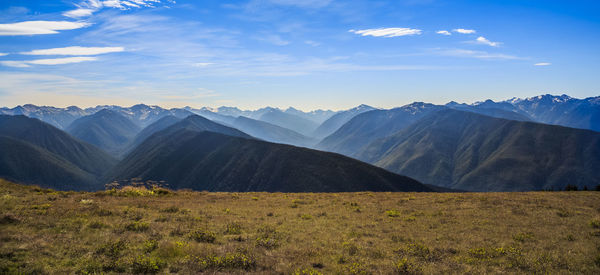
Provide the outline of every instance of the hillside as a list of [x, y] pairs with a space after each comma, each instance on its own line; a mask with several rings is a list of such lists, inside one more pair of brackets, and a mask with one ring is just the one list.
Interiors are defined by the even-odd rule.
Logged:
[[369, 111], [376, 109], [372, 107], [364, 104], [354, 108], [336, 113], [323, 122], [312, 134], [312, 136], [318, 139], [322, 139], [328, 136], [333, 133], [337, 130], [343, 125], [357, 115]]
[[429, 115], [416, 123], [391, 136], [374, 141], [358, 154], [358, 158], [395, 172], [407, 175], [426, 183], [463, 190], [478, 191], [517, 191], [524, 190], [561, 189], [568, 184], [591, 187], [600, 184], [600, 142], [600, 134], [592, 131], [536, 123], [515, 121], [489, 117], [473, 113], [454, 110], [443, 110]]
[[[267, 108], [261, 112], [263, 113], [256, 119], [263, 121], [285, 128], [292, 130], [306, 136], [310, 136], [310, 135], [319, 125], [317, 123], [307, 119], [281, 111], [282, 110], [271, 108]], [[253, 119], [255, 117], [249, 116]]]
[[183, 129], [172, 131], [175, 125], [152, 136], [139, 146], [117, 165], [108, 178], [112, 180], [128, 180], [134, 178], [145, 180], [166, 181], [169, 187], [177, 189], [186, 188], [198, 190], [244, 192], [249, 191], [292, 192], [387, 191], [429, 191], [429, 188], [409, 178], [397, 175], [384, 170], [340, 155], [291, 146], [225, 135], [212, 132]]
[[200, 132], [205, 131], [213, 132], [218, 133], [225, 135], [246, 138], [252, 139], [253, 137], [237, 129], [230, 127], [217, 123], [198, 115], [192, 115], [170, 126], [165, 129], [163, 134], [166, 135], [182, 130], [188, 130]]
[[232, 126], [252, 136], [266, 141], [293, 145], [307, 147], [314, 145], [316, 140], [305, 136], [294, 131], [265, 122], [240, 116], [230, 123]]
[[42, 148], [38, 147], [26, 142], [4, 136], [0, 136], [0, 178], [2, 178], [26, 184], [33, 184], [47, 188], [52, 188], [60, 190], [86, 190], [90, 191], [99, 189], [97, 185], [95, 187], [96, 177], [90, 173], [82, 170], [78, 167], [61, 157]]
[[114, 273], [137, 274], [145, 273], [218, 274], [521, 274], [600, 274], [598, 243], [600, 239], [599, 192], [459, 193], [233, 193], [151, 190], [129, 188], [91, 193], [80, 192], [60, 192], [8, 183], [0, 179], [0, 274], [73, 274]]
[[135, 124], [127, 118], [116, 111], [112, 111], [107, 109], [103, 109], [91, 115], [80, 118], [74, 121], [66, 130], [71, 135], [96, 146], [115, 156], [120, 155], [137, 134], [141, 131], [140, 127]]
[[389, 135], [398, 131], [409, 125], [433, 111], [443, 109], [446, 107], [429, 104], [416, 102], [405, 106], [388, 110], [376, 110], [370, 111], [357, 115], [328, 137], [324, 138], [320, 143], [316, 145], [316, 149], [335, 152], [354, 157], [366, 145], [375, 140]]
[[182, 120], [182, 119], [178, 118], [174, 116], [169, 115], [165, 116], [151, 124], [146, 127], [139, 132], [127, 146], [127, 149], [124, 150], [125, 153], [127, 153], [142, 143], [142, 142], [155, 133], [163, 130], [173, 125]]
[[94, 146], [78, 140], [66, 133], [52, 126], [37, 119], [34, 119], [23, 116], [14, 116], [0, 115], [0, 135], [10, 137], [20, 141], [25, 142], [50, 152], [69, 162], [73, 165], [97, 177], [101, 176], [111, 168], [117, 162], [114, 158]]

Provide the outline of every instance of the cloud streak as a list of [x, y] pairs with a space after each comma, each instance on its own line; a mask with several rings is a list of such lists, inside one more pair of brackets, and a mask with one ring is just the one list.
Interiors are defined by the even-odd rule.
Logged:
[[66, 58], [44, 59], [29, 60], [21, 61], [0, 61], [0, 65], [1, 64], [5, 66], [22, 68], [31, 67], [31, 65], [58, 65], [74, 63], [78, 63], [88, 61], [94, 61], [98, 59], [95, 57], [68, 57]]
[[436, 49], [433, 53], [442, 56], [461, 57], [474, 58], [478, 59], [487, 60], [521, 60], [526, 58], [519, 57], [514, 55], [495, 53], [491, 53], [484, 51], [478, 51], [462, 49]]
[[354, 30], [348, 31], [363, 36], [385, 37], [387, 38], [405, 36], [419, 35], [423, 32], [419, 29], [405, 28], [378, 28], [374, 29]]
[[476, 33], [476, 31], [471, 29], [467, 29], [459, 28], [458, 29], [454, 29], [453, 32], [464, 34], [472, 34]]
[[552, 64], [548, 62], [541, 62], [539, 63], [535, 63], [534, 66], [549, 66]]
[[21, 54], [26, 55], [64, 55], [83, 56], [103, 54], [110, 53], [121, 52], [125, 51], [123, 47], [90, 47], [70, 46], [72, 47], [54, 48], [48, 49], [34, 50], [27, 52], [21, 52]]
[[92, 23], [82, 22], [58, 21], [26, 21], [22, 22], [13, 23], [5, 24], [0, 24], [0, 36], [7, 36], [30, 35], [51, 34], [55, 34], [59, 31], [66, 30], [70, 30], [88, 27]]
[[445, 30], [442, 30], [438, 31], [435, 33], [443, 35], [450, 36], [451, 34], [449, 31]]

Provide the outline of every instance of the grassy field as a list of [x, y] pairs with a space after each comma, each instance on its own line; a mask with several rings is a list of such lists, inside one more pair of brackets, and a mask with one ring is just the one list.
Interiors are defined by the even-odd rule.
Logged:
[[59, 192], [0, 181], [0, 273], [84, 273], [200, 273], [322, 274], [517, 273], [571, 273], [600, 274], [600, 192], [467, 193], [322, 193], [318, 194], [250, 193], [216, 193], [125, 188], [121, 190], [91, 193], [77, 192]]

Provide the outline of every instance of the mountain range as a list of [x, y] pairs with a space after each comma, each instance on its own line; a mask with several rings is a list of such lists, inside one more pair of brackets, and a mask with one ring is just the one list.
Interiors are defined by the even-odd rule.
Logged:
[[115, 165], [117, 160], [95, 146], [81, 141], [53, 126], [34, 118], [30, 118], [20, 115], [14, 116], [0, 115], [0, 137], [4, 137], [0, 152], [2, 163], [2, 172], [1, 177], [17, 181], [65, 190], [93, 190], [98, 188], [99, 179]]
[[597, 169], [600, 168], [600, 133], [589, 130], [583, 130], [537, 123], [500, 119], [469, 112], [448, 109], [432, 113], [392, 135], [373, 141], [356, 155], [358, 159], [371, 163], [397, 173], [403, 174], [433, 185], [456, 189], [472, 191], [521, 191], [555, 189], [562, 189], [566, 185], [585, 186], [592, 187], [600, 184], [600, 174]]
[[[65, 108], [27, 105], [1, 109], [0, 130], [0, 176], [11, 180], [61, 189], [86, 190], [100, 190], [107, 181], [139, 177], [150, 180], [167, 180], [173, 187], [213, 190], [266, 191], [303, 190], [308, 191], [405, 190], [436, 191], [454, 189], [470, 191], [521, 191], [564, 188], [567, 184], [592, 187], [600, 183], [594, 172], [600, 168], [598, 134], [600, 97], [577, 99], [566, 96], [541, 95], [536, 97], [495, 102], [490, 100], [468, 104], [452, 102], [442, 105], [417, 102], [391, 109], [378, 109], [365, 105], [338, 112], [318, 110], [307, 113], [290, 107], [285, 110], [267, 107], [253, 111], [245, 111], [234, 107], [206, 108], [195, 109], [190, 107], [166, 109], [140, 104], [130, 107], [104, 106], [82, 109], [74, 106]], [[416, 185], [398, 174], [405, 175], [430, 185]], [[269, 177], [267, 171], [275, 173]]]

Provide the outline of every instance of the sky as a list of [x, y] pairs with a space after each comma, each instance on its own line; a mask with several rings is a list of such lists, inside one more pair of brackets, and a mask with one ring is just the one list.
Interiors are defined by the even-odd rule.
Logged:
[[303, 110], [324, 109], [341, 110], [364, 104], [384, 108], [398, 107], [415, 101], [442, 104], [451, 101], [470, 103], [487, 99], [498, 100], [547, 94], [565, 94], [580, 98], [600, 95], [600, 1], [508, 0], [483, 1], [449, 0], [391, 0], [387, 1], [289, 0], [200, 1], [170, 0], [0, 0], [0, 106], [12, 107], [28, 103], [61, 107], [74, 105], [85, 107], [108, 104], [127, 106], [140, 103], [172, 107], [202, 107], [235, 106], [244, 109], [255, 109], [267, 106], [286, 108], [290, 106]]

